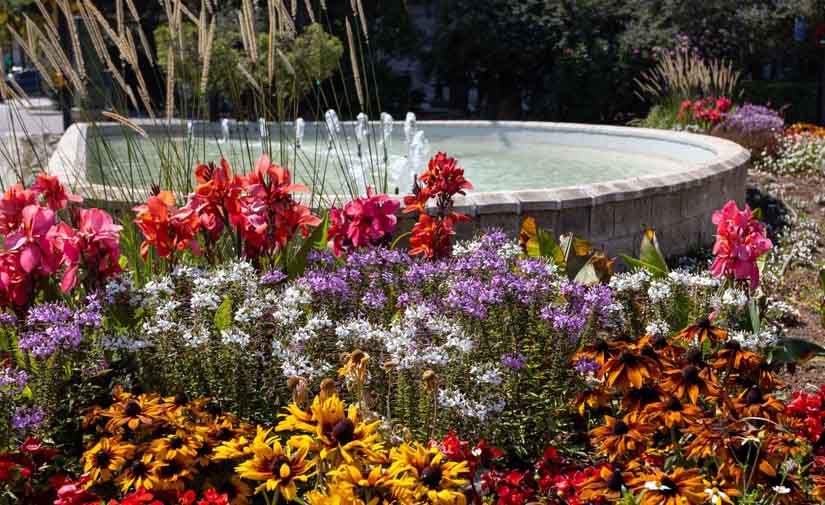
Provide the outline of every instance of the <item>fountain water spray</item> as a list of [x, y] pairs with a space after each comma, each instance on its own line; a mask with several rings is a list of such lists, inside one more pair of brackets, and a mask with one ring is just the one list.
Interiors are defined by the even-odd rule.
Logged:
[[305, 128], [305, 124], [304, 119], [299, 117], [295, 122], [295, 140], [298, 148], [302, 147], [302, 144], [304, 136]]
[[326, 124], [330, 137], [330, 143], [332, 144], [338, 133], [340, 133], [341, 129], [337, 114], [332, 108], [325, 113], [325, 120]]
[[355, 136], [358, 150], [358, 154], [359, 160], [363, 155], [362, 146], [366, 141], [367, 133], [367, 117], [365, 113], [362, 112], [357, 115], [356, 119], [355, 132]]
[[388, 162], [389, 156], [389, 147], [393, 126], [393, 118], [389, 113], [383, 112], [380, 115], [382, 130], [382, 143], [384, 154], [384, 160], [385, 166]]
[[409, 142], [407, 156], [394, 162], [391, 169], [391, 175], [396, 187], [396, 193], [410, 191], [411, 187], [405, 185], [414, 183], [416, 175], [422, 169], [428, 155], [429, 149], [429, 142], [425, 137], [423, 131], [417, 131]]
[[414, 136], [416, 132], [416, 115], [412, 112], [407, 112], [404, 124], [404, 128], [405, 140], [408, 146], [412, 143]]
[[187, 139], [191, 139], [193, 136], [193, 122], [194, 121], [191, 120], [187, 121]]
[[230, 134], [229, 123], [229, 118], [225, 118], [221, 120], [221, 128], [222, 138], [220, 142], [221, 143], [225, 143], [229, 138]]
[[266, 120], [263, 118], [259, 118], [259, 133], [262, 143], [263, 141], [267, 135], [267, 129]]

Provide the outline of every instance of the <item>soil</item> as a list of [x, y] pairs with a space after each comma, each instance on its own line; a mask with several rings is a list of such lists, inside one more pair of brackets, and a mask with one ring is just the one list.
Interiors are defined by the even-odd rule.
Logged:
[[[816, 222], [819, 230], [825, 230], [825, 177], [816, 178], [797, 176], [777, 176], [752, 173], [749, 177], [748, 201], [752, 208], [761, 208], [770, 234], [774, 235], [790, 226], [788, 216], [793, 214], [804, 216]], [[820, 306], [824, 295], [818, 285], [818, 268], [825, 263], [825, 241], [820, 240], [814, 259], [815, 266], [791, 268], [786, 272], [785, 279], [778, 292], [772, 296], [783, 300], [795, 307], [801, 315], [797, 324], [786, 329], [787, 336], [802, 338], [825, 346], [825, 331], [820, 313]], [[807, 390], [816, 389], [825, 382], [825, 357], [817, 357], [805, 363], [798, 365], [794, 371], [783, 372], [783, 378], [792, 390]]]

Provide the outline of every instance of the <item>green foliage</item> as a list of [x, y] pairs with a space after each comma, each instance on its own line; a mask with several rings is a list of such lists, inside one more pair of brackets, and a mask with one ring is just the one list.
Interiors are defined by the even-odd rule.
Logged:
[[669, 271], [667, 264], [661, 251], [658, 244], [655, 233], [652, 229], [647, 229], [644, 234], [641, 241], [639, 259], [624, 255], [620, 257], [632, 268], [636, 268], [646, 270], [654, 277], [665, 277]]

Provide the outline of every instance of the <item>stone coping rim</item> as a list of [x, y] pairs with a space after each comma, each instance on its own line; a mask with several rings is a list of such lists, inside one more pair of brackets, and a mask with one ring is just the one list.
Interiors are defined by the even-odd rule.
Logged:
[[[464, 197], [457, 196], [456, 207], [467, 214], [478, 215], [505, 212], [519, 214], [534, 211], [585, 207], [670, 193], [697, 186], [711, 178], [720, 177], [739, 168], [750, 160], [750, 151], [729, 140], [702, 134], [621, 126], [566, 123], [510, 121], [417, 121], [418, 126], [511, 127], [552, 130], [556, 132], [606, 135], [664, 141], [699, 148], [713, 153], [715, 158], [707, 162], [697, 162], [685, 170], [663, 176], [655, 174], [596, 183], [544, 189], [510, 190], [471, 193]], [[85, 165], [85, 139], [90, 123], [76, 123], [66, 131], [49, 163], [49, 172], [66, 180], [76, 182], [80, 193], [92, 199], [99, 199], [102, 194], [120, 192], [110, 189], [104, 192], [102, 185], [90, 183], [78, 177], [77, 168]], [[167, 125], [161, 122], [138, 120], [137, 125], [182, 128], [186, 123], [179, 120]], [[121, 131], [127, 127], [115, 122], [94, 123], [93, 127], [104, 132], [112, 127]], [[192, 123], [200, 125], [217, 125], [200, 121]], [[337, 195], [324, 195], [330, 200]], [[71, 172], [67, 171], [67, 165], [72, 165]], [[341, 121], [345, 126], [353, 123]], [[255, 122], [245, 123], [256, 126]]]

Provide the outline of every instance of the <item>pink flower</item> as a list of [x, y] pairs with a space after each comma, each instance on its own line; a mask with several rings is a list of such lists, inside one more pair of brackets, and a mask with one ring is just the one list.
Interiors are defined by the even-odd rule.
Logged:
[[18, 231], [7, 236], [5, 242], [6, 250], [20, 251], [20, 264], [25, 272], [30, 273], [36, 272], [48, 275], [55, 272], [59, 265], [60, 258], [48, 236], [50, 230], [55, 223], [56, 218], [53, 210], [44, 208], [37, 205], [30, 205], [23, 208], [21, 225]]
[[330, 212], [330, 217], [332, 224], [329, 231], [329, 236], [333, 243], [333, 250], [336, 255], [340, 255], [345, 248], [355, 248], [372, 246], [377, 244], [394, 231], [397, 221], [396, 213], [401, 203], [385, 194], [373, 195], [373, 188], [368, 188], [366, 197], [359, 197], [345, 205], [343, 210], [333, 207]]
[[53, 210], [59, 210], [65, 208], [69, 201], [78, 203], [83, 201], [82, 197], [68, 193], [64, 187], [56, 176], [49, 176], [46, 172], [38, 176], [35, 182], [30, 188], [30, 190], [42, 195], [44, 197], [49, 208]]
[[28, 300], [28, 295], [32, 284], [30, 276], [25, 273], [20, 263], [20, 251], [4, 251], [0, 253], [0, 307], [15, 306], [20, 307], [25, 306]]
[[0, 235], [5, 235], [17, 231], [22, 219], [22, 211], [25, 207], [36, 203], [36, 194], [29, 190], [25, 190], [19, 183], [6, 191], [0, 201]]
[[754, 218], [750, 209], [746, 204], [744, 210], [739, 210], [735, 201], [729, 201], [722, 209], [713, 214], [712, 221], [717, 227], [717, 237], [713, 252], [716, 256], [710, 270], [715, 276], [738, 280], [749, 280], [751, 289], [755, 290], [759, 284], [759, 275], [757, 260], [760, 256], [771, 249], [772, 243], [765, 235], [764, 226]]
[[99, 209], [79, 209], [79, 225], [76, 231], [63, 222], [52, 228], [49, 236], [63, 255], [62, 259], [67, 267], [63, 275], [61, 287], [65, 293], [77, 285], [77, 270], [82, 266], [91, 280], [103, 280], [121, 271], [119, 263], [120, 254], [119, 243], [119, 234], [122, 227], [114, 224], [112, 217], [107, 213]]

